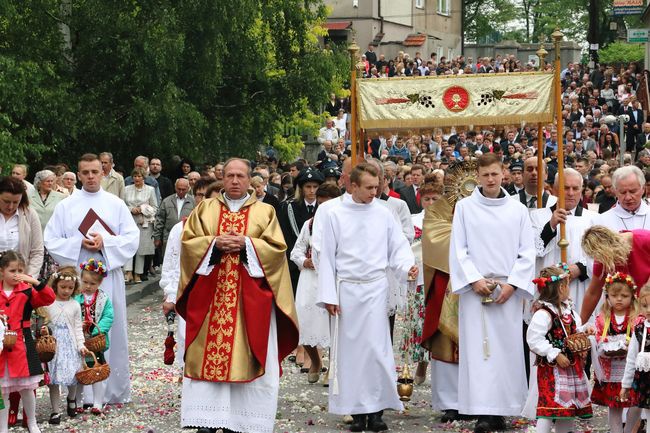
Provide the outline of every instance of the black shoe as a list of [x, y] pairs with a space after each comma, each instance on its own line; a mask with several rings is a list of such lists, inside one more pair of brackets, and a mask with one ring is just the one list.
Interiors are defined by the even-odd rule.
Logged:
[[141, 277], [141, 281], [148, 281], [149, 279], [147, 275], [145, 274], [144, 273]]
[[457, 410], [451, 409], [447, 409], [449, 410], [445, 410], [440, 420], [443, 423], [447, 423], [452, 422], [460, 418]]
[[213, 428], [199, 428], [196, 433], [216, 433], [217, 429]]
[[67, 415], [72, 418], [76, 417], [77, 413], [77, 407], [76, 400], [67, 400]]
[[353, 432], [361, 432], [365, 430], [366, 428], [366, 423], [367, 415], [365, 414], [362, 414], [358, 415], [352, 415], [353, 419], [353, 423], [351, 424], [350, 425], [350, 431]]
[[374, 413], [368, 415], [368, 429], [374, 432], [379, 432], [383, 431], [388, 430], [388, 425], [382, 420], [383, 410], [378, 412]]
[[492, 431], [503, 431], [507, 430], [507, 427], [504, 416], [491, 416], [489, 421], [492, 429]]
[[49, 420], [49, 424], [54, 425], [59, 425], [61, 421], [61, 415], [58, 413], [52, 413], [50, 416]]
[[490, 422], [491, 418], [490, 416], [479, 416], [474, 428], [474, 433], [485, 433], [492, 432], [493, 428]]

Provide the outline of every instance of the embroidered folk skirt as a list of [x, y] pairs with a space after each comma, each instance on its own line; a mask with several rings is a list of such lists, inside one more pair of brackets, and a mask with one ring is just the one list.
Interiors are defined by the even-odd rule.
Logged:
[[566, 369], [548, 365], [537, 365], [537, 378], [539, 395], [537, 409], [537, 418], [563, 419], [568, 418], [592, 418], [592, 407], [589, 398], [589, 390], [586, 375], [582, 369], [582, 365], [579, 361], [575, 366], [571, 366]]

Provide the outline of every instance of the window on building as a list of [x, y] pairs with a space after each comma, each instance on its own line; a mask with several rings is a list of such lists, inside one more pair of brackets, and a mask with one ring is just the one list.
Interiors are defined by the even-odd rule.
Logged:
[[438, 46], [436, 51], [437, 53], [437, 61], [440, 62], [440, 59], [443, 57], [444, 53], [443, 49], [444, 50], [442, 46]]
[[451, 0], [437, 0], [437, 13], [445, 15], [450, 15], [450, 6]]
[[425, 0], [415, 0], [415, 7], [420, 9], [424, 9], [425, 7]]

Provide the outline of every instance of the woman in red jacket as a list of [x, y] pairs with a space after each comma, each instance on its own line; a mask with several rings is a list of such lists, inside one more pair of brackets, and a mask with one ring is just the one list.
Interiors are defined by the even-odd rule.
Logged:
[[[7, 330], [15, 331], [17, 335], [15, 345], [4, 347], [0, 356], [0, 385], [3, 395], [7, 396], [12, 392], [19, 392], [22, 398], [26, 416], [29, 433], [41, 433], [36, 421], [35, 410], [36, 403], [34, 392], [43, 376], [43, 370], [35, 348], [35, 344], [30, 327], [31, 314], [34, 309], [52, 304], [56, 298], [52, 289], [43, 282], [39, 281], [24, 273], [26, 263], [20, 254], [10, 250], [0, 253], [0, 312], [7, 316]], [[0, 433], [8, 432], [8, 408], [0, 410]]]

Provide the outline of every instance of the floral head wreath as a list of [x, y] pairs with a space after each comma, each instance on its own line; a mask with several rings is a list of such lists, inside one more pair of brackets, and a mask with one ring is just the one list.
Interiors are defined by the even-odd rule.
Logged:
[[568, 264], [564, 263], [558, 263], [556, 266], [564, 271], [561, 275], [555, 275], [548, 277], [541, 277], [535, 278], [532, 282], [537, 285], [538, 290], [543, 289], [549, 283], [553, 283], [569, 277], [570, 273]]
[[628, 286], [631, 290], [635, 297], [637, 288], [632, 277], [625, 273], [621, 272], [617, 272], [613, 274], [608, 274], [605, 279], [605, 285], [603, 290], [607, 293], [610, 285], [617, 282], [622, 283]]
[[59, 281], [77, 281], [77, 275], [67, 272], [62, 273], [60, 272], [56, 272], [52, 274], [53, 279]]
[[85, 262], [80, 265], [80, 269], [83, 271], [88, 271], [97, 273], [103, 277], [107, 277], [107, 270], [105, 266], [102, 261], [98, 261], [93, 258], [89, 258], [87, 262]]

